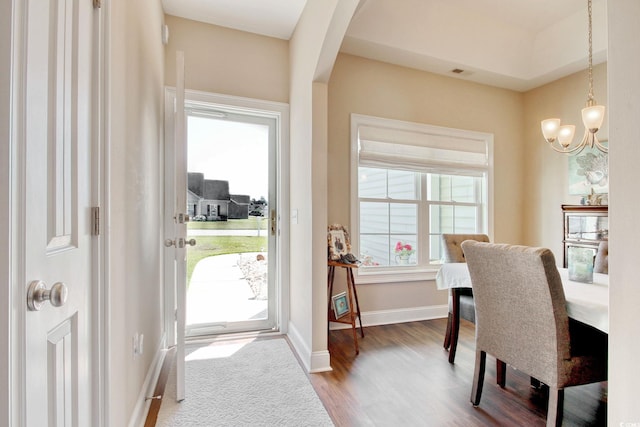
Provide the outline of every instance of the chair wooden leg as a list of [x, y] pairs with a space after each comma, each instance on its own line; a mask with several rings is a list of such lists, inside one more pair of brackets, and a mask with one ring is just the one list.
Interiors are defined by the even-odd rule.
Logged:
[[443, 343], [444, 348], [448, 350], [450, 346], [451, 340], [451, 334], [452, 326], [451, 328], [452, 319], [452, 315], [449, 311], [444, 341], [444, 345]]
[[500, 360], [496, 359], [496, 367], [497, 379], [497, 383], [501, 388], [505, 388], [506, 382], [506, 363]]
[[453, 288], [452, 291], [452, 313], [451, 320], [452, 318], [450, 345], [448, 362], [452, 364], [455, 362], [455, 358], [456, 352], [459, 333], [460, 315], [460, 295], [457, 289]]
[[471, 402], [474, 406], [478, 406], [480, 402], [482, 391], [484, 379], [485, 370], [486, 362], [486, 352], [482, 351], [476, 350], [476, 356], [474, 374], [471, 396]]
[[563, 415], [564, 389], [559, 389], [553, 386], [549, 386], [549, 397], [547, 419], [547, 427], [559, 427], [562, 425]]

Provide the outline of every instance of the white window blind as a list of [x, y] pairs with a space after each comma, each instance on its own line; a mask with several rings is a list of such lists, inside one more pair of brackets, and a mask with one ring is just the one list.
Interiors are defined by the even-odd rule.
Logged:
[[[421, 125], [422, 129], [416, 128], [415, 124], [394, 121], [397, 127], [383, 127], [379, 125], [360, 124], [357, 129], [359, 144], [358, 151], [359, 165], [363, 166], [420, 172], [463, 174], [478, 176], [485, 172], [489, 166], [489, 151], [486, 137], [481, 136], [474, 138], [467, 135], [460, 135], [458, 130]], [[398, 126], [404, 126], [408, 129], [402, 129]]]

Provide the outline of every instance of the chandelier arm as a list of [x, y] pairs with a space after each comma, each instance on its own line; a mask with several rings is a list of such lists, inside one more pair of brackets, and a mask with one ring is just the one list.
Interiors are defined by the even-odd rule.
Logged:
[[603, 152], [608, 153], [608, 147], [604, 145], [600, 142], [595, 134], [593, 135], [594, 139], [594, 146], [598, 149]]
[[565, 149], [557, 148], [553, 143], [549, 143], [549, 146], [554, 150], [559, 153], [568, 154], [574, 154], [572, 153], [579, 154], [585, 147], [585, 145], [583, 144], [576, 145], [576, 146], [570, 149]]

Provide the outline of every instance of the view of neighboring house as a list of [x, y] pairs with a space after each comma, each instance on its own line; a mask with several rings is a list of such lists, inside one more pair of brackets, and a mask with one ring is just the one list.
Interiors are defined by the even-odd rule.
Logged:
[[248, 195], [234, 195], [229, 193], [229, 182], [222, 180], [215, 180], [205, 179], [204, 173], [188, 172], [187, 213], [193, 218], [199, 215], [205, 216], [207, 221], [225, 221], [228, 219], [247, 219], [249, 214], [250, 198]]

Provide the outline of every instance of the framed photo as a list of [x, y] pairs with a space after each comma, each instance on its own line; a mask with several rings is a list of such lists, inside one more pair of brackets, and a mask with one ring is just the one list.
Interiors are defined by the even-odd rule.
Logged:
[[348, 231], [343, 226], [338, 224], [328, 226], [327, 243], [328, 241], [328, 255], [330, 260], [340, 260], [342, 256], [347, 255], [351, 250], [350, 240]]
[[342, 317], [350, 312], [350, 308], [349, 303], [346, 292], [343, 292], [332, 296], [332, 306], [336, 319]]
[[[590, 148], [586, 147], [580, 154], [568, 156], [568, 163], [569, 195], [608, 194], [608, 153], [602, 152], [596, 148]], [[608, 141], [601, 141], [606, 146]]]

